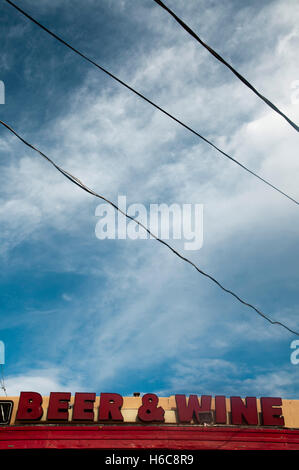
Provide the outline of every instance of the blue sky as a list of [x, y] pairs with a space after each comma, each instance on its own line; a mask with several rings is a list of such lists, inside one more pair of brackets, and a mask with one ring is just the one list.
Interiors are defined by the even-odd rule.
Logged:
[[[137, 392], [155, 392], [163, 396], [180, 393], [299, 397], [299, 367], [290, 363], [290, 343], [295, 337], [280, 327], [271, 325], [221, 290], [154, 240], [100, 240], [95, 237], [96, 208], [100, 201], [80, 190], [4, 129], [0, 129], [0, 247], [1, 339], [6, 345], [5, 379], [9, 396], [28, 389], [46, 394], [52, 391], [112, 391], [127, 395]], [[1, 34], [0, 79], [5, 83], [6, 103], [0, 106], [1, 117], [29, 141], [95, 190], [116, 202], [118, 195], [126, 195], [128, 203], [204, 204], [204, 245], [199, 251], [185, 251], [182, 240], [169, 241], [204, 270], [271, 317], [298, 330], [298, 218], [296, 206], [218, 154], [208, 146], [81, 59], [16, 12], [5, 2], [1, 2]], [[151, 0], [128, 1], [24, 0], [19, 5], [73, 45], [175, 115], [268, 180], [298, 199], [298, 135], [284, 120], [270, 110]], [[292, 84], [298, 79], [299, 3], [289, 0], [227, 2], [169, 0], [168, 5], [259, 89], [298, 124], [299, 106], [292, 99]]]

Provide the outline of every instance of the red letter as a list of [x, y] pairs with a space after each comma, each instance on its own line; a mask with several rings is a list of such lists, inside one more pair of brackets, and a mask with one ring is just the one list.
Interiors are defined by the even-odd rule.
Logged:
[[96, 397], [96, 393], [75, 393], [75, 399], [72, 418], [73, 420], [94, 421], [94, 410], [93, 412], [94, 402]]
[[71, 397], [71, 392], [51, 392], [50, 395], [47, 418], [49, 420], [61, 421], [62, 420], [68, 421], [68, 403]]
[[215, 399], [215, 422], [218, 424], [226, 424], [227, 422], [226, 402], [226, 397], [224, 396], [216, 396]]
[[142, 406], [138, 410], [138, 418], [142, 421], [147, 422], [151, 421], [160, 422], [164, 422], [164, 415], [165, 411], [162, 407], [158, 407], [158, 402], [159, 400], [157, 395], [148, 393], [142, 397]]
[[42, 404], [42, 397], [39, 393], [33, 392], [21, 392], [18, 407], [16, 418], [18, 420], [38, 420], [42, 417], [43, 413]]
[[252, 425], [258, 425], [258, 419], [257, 404], [256, 397], [248, 397], [245, 399], [246, 405], [245, 405], [240, 397], [231, 397], [231, 408], [232, 424], [239, 425], [245, 424]]
[[121, 395], [113, 393], [101, 393], [100, 398], [99, 414], [98, 419], [100, 421], [105, 421], [109, 420], [118, 421], [123, 421], [123, 417], [121, 411], [120, 411], [123, 404], [123, 399]]
[[199, 404], [199, 400], [197, 395], [189, 395], [188, 405], [186, 405], [186, 395], [175, 395], [178, 417], [180, 422], [184, 422], [189, 423], [193, 418], [200, 422], [199, 413], [202, 412], [211, 412], [211, 396], [201, 396], [201, 404]]
[[282, 402], [281, 398], [263, 398], [265, 397], [261, 398], [261, 404], [263, 419], [263, 423], [264, 425], [275, 426], [284, 426], [284, 418], [282, 415], [282, 408], [274, 408], [274, 407], [283, 405], [282, 404]]

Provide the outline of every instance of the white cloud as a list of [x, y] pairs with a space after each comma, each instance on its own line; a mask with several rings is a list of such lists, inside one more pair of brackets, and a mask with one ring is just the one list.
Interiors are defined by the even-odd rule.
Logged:
[[[118, 192], [127, 193], [135, 203], [164, 196], [167, 191], [179, 201], [207, 202], [206, 215], [212, 222], [209, 237], [220, 236], [228, 229], [227, 236], [235, 232], [237, 223], [247, 226], [253, 223], [258, 224], [268, 213], [268, 224], [273, 222], [272, 213], [290, 211], [287, 201], [280, 201], [281, 197], [201, 142], [193, 139], [191, 135], [128, 92], [117, 86], [113, 94], [104, 90], [98, 93], [99, 72], [89, 72], [86, 83], [73, 94], [71, 108], [51, 126], [55, 140], [39, 147], [67, 170], [78, 176], [86, 185], [115, 200]], [[247, 89], [228, 74], [226, 83], [217, 83], [217, 77], [221, 77], [223, 71], [213, 62], [203, 58], [200, 46], [184, 34], [168, 45], [166, 32], [162, 43], [148, 54], [138, 57], [132, 83], [142, 87], [160, 103], [200, 131], [212, 133], [211, 139], [262, 176], [296, 197], [298, 164], [296, 149], [295, 134], [284, 121], [248, 95]], [[83, 210], [90, 198], [74, 187], [45, 162], [38, 161], [38, 156], [27, 151], [25, 156], [5, 169], [2, 177], [4, 190], [8, 198], [14, 198], [15, 191], [19, 199], [24, 199], [32, 214], [40, 214], [38, 222], [33, 216], [22, 222], [25, 238], [41, 224], [65, 230], [74, 229], [75, 212], [86, 220], [90, 214]], [[275, 64], [280, 62], [280, 46], [275, 56], [257, 58], [257, 69], [267, 62]], [[210, 89], [200, 75], [204, 69], [209, 70], [214, 84]], [[240, 125], [244, 119], [243, 112], [248, 107], [255, 113], [246, 124]], [[271, 86], [279, 90], [279, 78], [270, 70]], [[272, 32], [274, 25], [274, 12], [265, 34]], [[294, 17], [285, 13], [284, 22], [290, 24]], [[288, 32], [278, 38], [279, 43], [290, 37]], [[278, 3], [274, 10], [289, 10]], [[9, 217], [16, 219], [17, 215], [12, 207]], [[292, 63], [287, 63], [292, 80]], [[259, 18], [260, 23], [265, 12], [261, 11]], [[245, 28], [253, 29], [253, 25], [246, 24]], [[172, 32], [179, 28], [172, 24]], [[286, 112], [293, 112], [290, 104]], [[86, 86], [91, 80], [92, 88]], [[126, 75], [125, 69], [119, 74]], [[215, 22], [220, 21], [216, 14]], [[215, 231], [214, 226], [222, 227]]]
[[278, 370], [274, 372], [266, 372], [259, 374], [252, 378], [245, 379], [242, 384], [243, 393], [247, 390], [252, 390], [256, 394], [262, 394], [265, 396], [276, 396], [293, 399], [297, 398], [297, 394], [296, 385], [298, 375], [298, 371], [294, 365], [292, 370]]
[[74, 380], [65, 380], [63, 377], [63, 371], [57, 368], [42, 368], [40, 369], [35, 369], [24, 374], [9, 376], [5, 379], [5, 384], [8, 397], [9, 396], [18, 396], [21, 391], [34, 391], [39, 393], [42, 395], [49, 395], [50, 392], [57, 391], [69, 391], [73, 393], [81, 390], [80, 384]]
[[65, 293], [63, 293], [62, 295], [63, 301], [64, 299], [67, 303], [68, 302], [72, 301], [72, 297], [69, 295]]
[[[159, 392], [164, 396], [176, 393], [185, 392], [187, 382], [188, 386], [188, 394], [212, 394], [210, 395], [224, 394], [228, 396], [236, 395], [243, 396], [279, 396], [286, 398], [295, 399], [297, 392], [296, 380], [298, 372], [294, 366], [287, 365], [284, 370], [272, 366], [265, 370], [261, 365], [257, 364], [249, 369], [247, 365], [241, 363], [237, 364], [225, 360], [208, 358], [198, 358], [190, 360], [186, 357], [181, 363], [171, 369], [172, 374], [168, 388]], [[249, 377], [241, 380], [242, 375]]]

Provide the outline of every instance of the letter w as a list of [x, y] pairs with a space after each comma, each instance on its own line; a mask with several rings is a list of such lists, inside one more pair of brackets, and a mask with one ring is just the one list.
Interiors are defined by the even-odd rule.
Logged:
[[190, 395], [188, 401], [188, 405], [187, 403], [185, 395], [175, 395], [176, 404], [177, 408], [178, 418], [180, 422], [190, 423], [193, 418], [198, 422], [200, 422], [199, 417], [199, 412], [207, 412], [211, 411], [211, 404], [212, 396], [201, 396], [201, 403], [199, 403], [198, 395]]

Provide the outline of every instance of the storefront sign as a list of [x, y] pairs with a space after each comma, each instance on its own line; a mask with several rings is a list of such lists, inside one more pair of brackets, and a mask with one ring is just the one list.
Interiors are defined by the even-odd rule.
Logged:
[[[128, 423], [161, 424], [166, 423], [196, 425], [225, 425], [268, 426], [283, 427], [285, 423], [282, 408], [282, 398], [265, 397], [258, 399], [254, 396], [243, 399], [237, 395], [228, 399], [224, 396], [217, 396], [213, 398], [209, 395], [192, 395], [188, 396], [179, 394], [169, 398], [159, 398], [156, 394], [148, 393], [141, 397], [124, 397], [115, 393], [101, 393], [98, 398], [95, 393], [85, 393], [79, 392], [72, 396], [70, 392], [52, 392], [49, 397], [42, 397], [38, 392], [27, 392], [23, 391], [18, 399], [0, 400], [0, 424], [5, 425], [9, 424], [60, 423], [119, 423]], [[15, 409], [11, 419], [13, 405]], [[168, 400], [166, 408], [164, 400]]]

